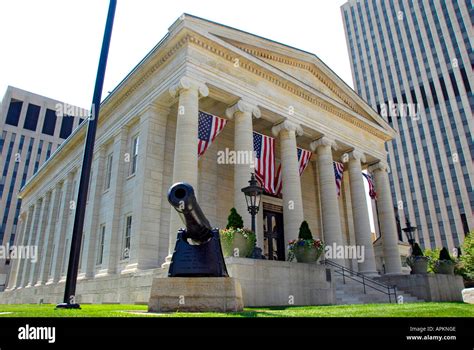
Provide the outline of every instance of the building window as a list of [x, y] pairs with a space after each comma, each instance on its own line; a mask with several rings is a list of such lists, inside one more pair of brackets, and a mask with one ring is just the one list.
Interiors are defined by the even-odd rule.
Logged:
[[108, 190], [110, 188], [112, 171], [113, 153], [109, 154], [107, 158], [106, 171], [106, 176], [104, 186], [104, 190]]
[[91, 189], [92, 180], [93, 178], [94, 172], [95, 171], [91, 170], [90, 176], [88, 189], [86, 203], [90, 202], [89, 201]]
[[[53, 265], [54, 259], [55, 245], [53, 242], [52, 249], [52, 256], [51, 254], [48, 270], [48, 276], [51, 276], [52, 272]], [[59, 210], [58, 211], [59, 213]]]
[[66, 272], [66, 268], [68, 264], [67, 258], [67, 254], [70, 249], [68, 249], [69, 241], [67, 238], [64, 246], [63, 257], [61, 272], [61, 274], [64, 274]]
[[105, 241], [105, 224], [100, 226], [99, 238], [98, 247], [98, 253], [96, 263], [97, 265], [101, 265], [103, 261], [103, 257]]
[[23, 102], [18, 100], [12, 99], [10, 103], [9, 108], [7, 113], [6, 124], [12, 125], [14, 126], [18, 126], [18, 124], [21, 112]]
[[132, 140], [132, 155], [131, 160], [130, 175], [135, 174], [137, 169], [138, 155], [139, 140], [139, 136], [137, 134]]
[[28, 130], [35, 131], [36, 131], [40, 111], [41, 107], [30, 103], [28, 106], [26, 115], [23, 128]]
[[57, 118], [56, 112], [50, 109], [46, 109], [45, 118], [43, 123], [42, 132], [42, 133], [47, 135], [54, 136], [55, 129]]
[[130, 215], [126, 216], [126, 220], [124, 236], [124, 242], [123, 246], [124, 246], [122, 255], [122, 259], [126, 259], [129, 258], [130, 254], [131, 239], [131, 235], [132, 231], [131, 232], [132, 224], [132, 217], [133, 216]]
[[60, 132], [60, 138], [66, 139], [72, 132], [73, 126], [74, 118], [75, 117], [71, 116], [64, 115], [62, 119], [61, 127]]

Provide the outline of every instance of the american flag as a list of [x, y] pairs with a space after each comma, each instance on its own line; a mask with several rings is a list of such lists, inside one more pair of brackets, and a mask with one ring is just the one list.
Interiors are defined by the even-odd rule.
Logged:
[[[299, 165], [299, 171], [300, 177], [306, 168], [309, 163], [310, 157], [311, 159], [312, 152], [310, 151], [299, 148], [297, 148], [297, 153]], [[279, 169], [278, 167], [277, 174], [275, 180], [275, 185], [276, 193], [277, 195], [281, 193], [282, 189], [281, 164], [280, 163]]]
[[255, 166], [255, 175], [257, 179], [268, 193], [273, 194], [275, 193], [274, 187], [275, 167], [275, 142], [274, 138], [267, 136], [261, 134], [253, 131], [253, 136], [254, 150], [256, 159]]
[[335, 175], [335, 180], [337, 189], [337, 193], [339, 197], [340, 195], [341, 187], [342, 183], [344, 167], [345, 166], [341, 163], [337, 162], [333, 162], [333, 166]]
[[362, 174], [367, 180], [369, 188], [369, 195], [371, 198], [372, 199], [376, 199], [376, 193], [374, 184], [372, 176], [370, 174], [362, 173]]
[[198, 131], [198, 157], [202, 156], [215, 139], [219, 133], [223, 130], [228, 120], [200, 111], [199, 110]]

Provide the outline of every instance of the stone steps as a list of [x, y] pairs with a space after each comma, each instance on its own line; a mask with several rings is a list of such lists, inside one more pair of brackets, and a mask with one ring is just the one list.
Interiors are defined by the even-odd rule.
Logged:
[[[336, 304], [356, 304], [379, 303], [389, 303], [389, 298], [387, 294], [366, 286], [366, 290], [364, 294], [364, 288], [362, 284], [348, 278], [345, 279], [345, 285], [341, 276], [333, 272], [333, 280], [335, 281], [336, 289]], [[397, 297], [401, 295], [403, 296], [403, 303], [408, 303], [421, 302], [423, 301], [412, 295], [403, 291], [397, 290]], [[391, 303], [395, 302], [392, 295]]]

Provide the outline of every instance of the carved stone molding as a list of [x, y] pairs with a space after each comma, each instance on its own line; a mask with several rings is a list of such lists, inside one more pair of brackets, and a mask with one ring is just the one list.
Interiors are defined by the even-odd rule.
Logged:
[[348, 157], [343, 157], [343, 161], [344, 159], [346, 160], [353, 159], [358, 160], [362, 163], [364, 163], [366, 162], [366, 158], [363, 152], [355, 149], [350, 152], [346, 153], [350, 156], [347, 158]]
[[185, 76], [186, 77], [181, 77], [178, 82], [169, 88], [169, 92], [172, 97], [176, 97], [183, 90], [187, 90], [194, 89], [198, 91], [199, 95], [203, 97], [207, 97], [209, 94], [209, 90], [206, 84]]
[[376, 163], [369, 166], [368, 169], [370, 172], [381, 171], [389, 172], [390, 170], [390, 168], [388, 164], [384, 161], [380, 161]]
[[297, 137], [303, 135], [303, 131], [302, 126], [298, 124], [288, 120], [284, 120], [284, 121], [279, 123], [272, 127], [272, 132], [274, 136], [278, 136], [281, 131], [283, 130], [290, 131], [294, 131]]
[[326, 136], [324, 136], [320, 138], [311, 142], [310, 147], [313, 152], [315, 152], [319, 146], [328, 146], [337, 151], [338, 147], [334, 139], [330, 137]]
[[225, 113], [226, 115], [229, 119], [233, 119], [235, 114], [246, 113], [248, 113], [256, 118], [260, 118], [261, 114], [260, 110], [257, 106], [250, 103], [241, 99], [236, 103], [230, 107], [226, 109]]

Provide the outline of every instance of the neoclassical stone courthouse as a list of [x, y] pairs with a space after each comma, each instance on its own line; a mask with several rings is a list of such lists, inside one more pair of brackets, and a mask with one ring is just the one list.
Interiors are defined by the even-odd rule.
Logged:
[[[329, 245], [359, 245], [365, 248], [364, 262], [347, 259], [341, 263], [361, 272], [396, 274], [402, 270], [386, 161], [385, 143], [395, 136], [394, 130], [325, 64], [314, 55], [255, 35], [189, 15], [183, 15], [170, 27], [169, 32], [103, 102], [98, 128], [82, 246], [78, 291], [81, 302], [146, 302], [152, 276], [163, 274], [181, 222], [166, 200], [167, 189], [176, 181], [186, 181], [195, 187], [199, 202], [212, 225], [224, 228], [230, 208], [235, 207], [250, 227], [250, 218], [241, 188], [247, 185], [252, 170], [248, 164], [220, 164], [216, 159], [222, 150], [253, 151], [253, 131], [276, 138], [276, 163], [282, 165], [282, 197], [264, 195], [257, 221], [257, 244], [268, 258], [284, 257], [287, 241], [296, 238], [301, 221], [307, 220], [315, 236], [321, 238]], [[85, 122], [61, 146], [21, 190], [22, 205], [16, 245], [39, 245], [39, 258], [36, 263], [26, 260], [15, 260], [2, 302], [56, 302], [61, 300], [66, 272], [86, 127]], [[383, 249], [383, 268], [376, 265], [362, 172], [366, 169], [373, 174], [377, 195], [377, 221]], [[202, 157], [198, 158], [198, 111], [202, 111], [227, 119], [228, 123]], [[313, 151], [309, 165], [300, 177], [296, 147]], [[337, 194], [333, 163], [345, 160], [341, 195]]]

